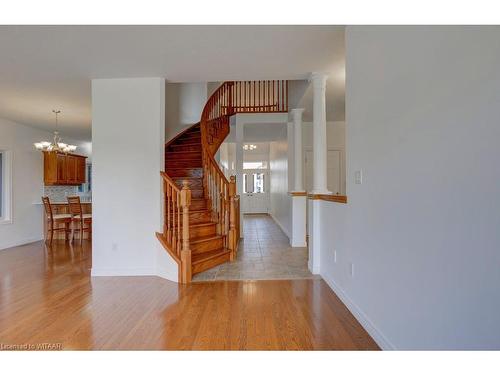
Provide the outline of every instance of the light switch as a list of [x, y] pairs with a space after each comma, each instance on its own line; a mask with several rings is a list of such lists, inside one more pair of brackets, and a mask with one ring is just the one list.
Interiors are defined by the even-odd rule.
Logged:
[[359, 171], [355, 171], [355, 184], [362, 184], [362, 170], [357, 170]]

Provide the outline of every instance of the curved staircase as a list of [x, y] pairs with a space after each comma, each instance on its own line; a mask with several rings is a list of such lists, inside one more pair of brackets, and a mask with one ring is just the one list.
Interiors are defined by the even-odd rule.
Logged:
[[179, 266], [179, 283], [190, 283], [193, 275], [228, 261], [235, 260], [240, 236], [240, 217], [239, 198], [236, 194], [236, 179], [234, 175], [228, 180], [213, 157], [229, 132], [229, 118], [236, 113], [279, 113], [288, 111], [288, 81], [236, 81], [224, 82], [209, 98], [203, 110], [200, 122], [177, 135], [165, 145], [165, 172], [161, 172], [164, 184], [164, 220], [163, 233], [157, 233], [157, 237]]

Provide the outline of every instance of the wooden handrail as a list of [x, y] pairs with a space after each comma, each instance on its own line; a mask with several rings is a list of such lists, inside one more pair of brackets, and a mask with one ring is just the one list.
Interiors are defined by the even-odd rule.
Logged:
[[203, 173], [203, 180], [205, 196], [213, 213], [213, 219], [218, 225], [218, 234], [223, 236], [225, 246], [231, 250], [231, 259], [234, 259], [240, 234], [240, 211], [239, 198], [236, 194], [236, 177], [231, 175], [231, 182], [227, 179], [214, 157], [217, 150], [229, 133], [229, 117], [237, 113], [276, 113], [288, 111], [288, 81], [280, 80], [266, 81], [226, 81], [210, 96], [202, 112], [200, 124], [202, 147]]

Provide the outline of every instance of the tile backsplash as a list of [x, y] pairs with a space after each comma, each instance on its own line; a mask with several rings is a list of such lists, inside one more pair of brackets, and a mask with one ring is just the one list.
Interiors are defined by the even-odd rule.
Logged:
[[48, 196], [51, 201], [56, 202], [65, 202], [67, 196], [72, 196], [77, 195], [78, 191], [78, 186], [44, 186], [44, 196]]

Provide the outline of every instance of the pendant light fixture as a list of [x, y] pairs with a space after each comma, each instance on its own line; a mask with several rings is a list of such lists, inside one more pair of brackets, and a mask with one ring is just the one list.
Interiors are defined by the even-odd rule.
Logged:
[[52, 142], [44, 141], [34, 143], [35, 149], [42, 151], [47, 151], [51, 152], [52, 151], [66, 153], [73, 152], [77, 150], [77, 146], [64, 143], [59, 135], [58, 128], [58, 115], [62, 112], [59, 110], [51, 110], [55, 115], [55, 128], [53, 140]]

